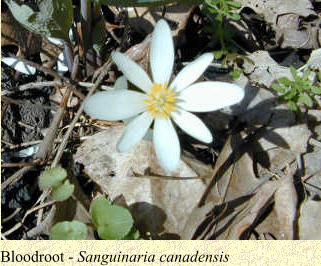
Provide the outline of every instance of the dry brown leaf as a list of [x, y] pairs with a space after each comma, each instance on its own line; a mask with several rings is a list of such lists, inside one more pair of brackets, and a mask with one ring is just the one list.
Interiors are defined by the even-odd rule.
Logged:
[[308, 177], [308, 180], [304, 182], [306, 189], [313, 195], [317, 195], [321, 198], [321, 165], [320, 161], [321, 155], [321, 150], [316, 150], [316, 151], [303, 155], [303, 160], [305, 168], [304, 167], [305, 172], [305, 176]]
[[309, 199], [302, 203], [302, 204], [300, 208], [299, 227], [299, 236], [301, 240], [321, 240], [321, 206], [320, 201], [316, 201]]
[[146, 38], [140, 43], [135, 45], [128, 49], [125, 53], [127, 55], [134, 61], [140, 64], [145, 71], [148, 72], [149, 72], [149, 51], [151, 38], [151, 34], [150, 34], [146, 36]]
[[[242, 208], [239, 212], [235, 210], [234, 214], [236, 216], [223, 234], [219, 235], [218, 239], [234, 239], [247, 238], [247, 236], [242, 236], [242, 234], [246, 232], [246, 230], [251, 228], [259, 218], [264, 211], [271, 202], [271, 200], [276, 190], [277, 186], [276, 182], [270, 181], [261, 186], [257, 191], [254, 197], [250, 199], [244, 208]], [[219, 227], [222, 228], [225, 226], [227, 219], [224, 220]]]
[[282, 77], [286, 77], [292, 80], [292, 76], [289, 68], [281, 66], [274, 60], [271, 57], [267, 51], [257, 51], [248, 56], [255, 64], [251, 63], [251, 61], [246, 60], [244, 63], [244, 71], [249, 77], [252, 82], [261, 87], [270, 88], [274, 81]]
[[273, 181], [270, 181], [261, 186], [252, 197], [241, 197], [225, 203], [222, 205], [218, 205], [210, 202], [199, 208], [194, 209], [186, 225], [182, 234], [184, 239], [222, 239], [220, 240], [248, 238], [251, 236], [245, 232], [253, 227], [271, 201], [277, 187], [277, 182]]
[[243, 7], [248, 7], [254, 10], [258, 14], [264, 17], [265, 21], [271, 24], [275, 30], [278, 16], [285, 14], [292, 14], [290, 13], [296, 14], [300, 16], [306, 17], [310, 15], [315, 15], [312, 4], [309, 0], [299, 0], [301, 1], [293, 0], [273, 0], [268, 1], [254, 0], [238, 0], [243, 3]]
[[[129, 23], [135, 30], [144, 34], [152, 33], [154, 27], [156, 23], [162, 17], [163, 7], [148, 8], [142, 7], [136, 7], [137, 14], [134, 10], [129, 10], [128, 14], [129, 16]], [[172, 30], [173, 36], [177, 36], [179, 31], [185, 28], [188, 19], [194, 7], [189, 5], [178, 4], [174, 4], [166, 7], [166, 12], [164, 18], [170, 23]]]
[[280, 230], [280, 235], [284, 237], [281, 239], [292, 240], [297, 238], [296, 233], [296, 221], [297, 199], [297, 195], [295, 187], [293, 181], [293, 176], [289, 173], [281, 178], [278, 183], [278, 188], [275, 194], [275, 210]]
[[253, 162], [249, 155], [242, 150], [240, 148], [242, 141], [241, 137], [237, 135], [233, 135], [228, 138], [219, 156], [215, 165], [214, 172], [215, 183], [208, 195], [207, 194], [206, 202], [212, 202], [219, 204], [226, 202], [245, 195], [256, 187], [258, 180], [255, 176], [253, 169]]
[[200, 226], [201, 222], [202, 221], [209, 217], [213, 208], [213, 203], [210, 202], [205, 205], [201, 207], [198, 207], [194, 208], [190, 215], [188, 220], [183, 229], [181, 236], [183, 240], [190, 240], [195, 238], [194, 236], [197, 230]]
[[277, 20], [276, 35], [276, 41], [280, 44], [281, 48], [292, 48], [311, 49], [320, 47], [318, 40], [318, 33], [319, 29], [314, 25], [318, 25], [318, 21], [314, 21], [309, 23], [307, 23], [303, 28], [300, 16], [298, 14], [288, 13], [278, 16]]
[[[118, 153], [116, 150], [116, 144], [124, 130], [124, 126], [115, 126], [108, 129], [88, 138], [80, 147], [74, 157], [75, 161], [84, 165], [85, 171], [92, 180], [97, 183], [103, 192], [113, 199], [120, 195], [123, 195], [134, 216], [138, 228], [143, 234], [150, 232], [153, 238], [157, 238], [162, 237], [162, 234], [176, 234], [168, 237], [178, 237], [178, 233], [182, 230], [188, 216], [197, 204], [199, 199], [204, 191], [205, 186], [201, 180], [166, 180], [158, 178], [147, 178], [135, 177], [135, 175], [164, 175], [166, 174], [158, 164], [156, 158], [151, 142], [143, 140], [126, 153]], [[190, 177], [196, 176], [195, 172], [190, 169], [182, 160], [179, 168], [172, 176]]]
[[302, 123], [301, 125], [297, 125], [289, 127], [276, 128], [272, 128], [268, 127], [266, 131], [262, 136], [259, 141], [260, 145], [262, 146], [264, 150], [268, 150], [280, 147], [281, 142], [287, 144], [287, 148], [292, 151], [296, 153], [304, 153], [307, 151], [308, 141], [312, 134], [307, 125]]

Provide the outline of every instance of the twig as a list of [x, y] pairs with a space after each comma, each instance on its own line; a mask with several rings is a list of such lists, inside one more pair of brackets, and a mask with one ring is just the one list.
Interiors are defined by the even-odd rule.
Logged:
[[65, 94], [61, 104], [61, 106], [56, 113], [48, 131], [43, 141], [40, 146], [38, 151], [35, 156], [35, 158], [45, 161], [47, 160], [51, 152], [55, 137], [61, 121], [64, 115], [68, 99], [72, 90], [68, 89]]
[[[38, 140], [27, 142], [26, 142], [19, 144], [14, 144], [8, 143], [3, 140], [0, 141], [9, 146], [8, 149], [14, 149], [22, 147], [30, 146], [38, 144], [42, 142], [44, 140]], [[54, 142], [55, 143], [59, 143], [62, 142], [58, 139], [55, 139]]]
[[22, 208], [17, 208], [12, 214], [7, 217], [3, 219], [2, 218], [2, 223], [5, 223], [10, 220], [18, 214], [16, 213], [19, 213], [21, 209]]
[[25, 167], [21, 169], [16, 172], [2, 183], [1, 186], [1, 191], [2, 191], [8, 186], [18, 181], [22, 176], [33, 168], [33, 166], [25, 166]]
[[[59, 162], [63, 152], [67, 144], [70, 135], [79, 118], [83, 111], [85, 101], [83, 101], [77, 112], [68, 129], [63, 138], [62, 142], [59, 147], [51, 167], [53, 167], [57, 166]], [[101, 72], [96, 81], [94, 85], [90, 90], [86, 97], [87, 100], [94, 92], [99, 86], [103, 79], [107, 73], [111, 65], [111, 60], [108, 60], [102, 68]]]
[[22, 223], [20, 222], [18, 223], [14, 226], [8, 230], [6, 232], [2, 233], [3, 238], [4, 237], [9, 235], [20, 228], [22, 225]]
[[72, 44], [68, 41], [64, 40], [66, 41], [63, 41], [64, 47], [63, 53], [64, 57], [66, 60], [67, 65], [69, 72], [72, 72], [74, 61], [73, 51]]
[[56, 108], [54, 107], [38, 104], [34, 104], [30, 103], [20, 100], [15, 100], [7, 97], [7, 96], [3, 96], [1, 97], [2, 101], [12, 104], [21, 105], [23, 105], [33, 107], [37, 107], [49, 110], [56, 110]]
[[185, 177], [168, 176], [154, 175], [134, 175], [134, 177], [141, 178], [154, 179], [171, 180], [184, 180], [186, 181], [191, 180], [208, 179], [212, 178], [212, 176], [203, 176]]
[[1, 167], [4, 168], [10, 168], [19, 167], [32, 166], [39, 165], [40, 163], [40, 161], [35, 161], [35, 162], [19, 163], [5, 163], [1, 164]]
[[34, 89], [38, 88], [49, 87], [61, 86], [64, 84], [59, 80], [55, 80], [53, 81], [37, 82], [33, 82], [18, 86], [18, 90], [22, 91], [30, 89]]
[[24, 222], [27, 217], [27, 216], [36, 211], [44, 208], [48, 206], [52, 205], [56, 203], [56, 200], [52, 200], [48, 202], [47, 202], [32, 208], [33, 209], [29, 209], [25, 214], [22, 220], [22, 223], [24, 223]]

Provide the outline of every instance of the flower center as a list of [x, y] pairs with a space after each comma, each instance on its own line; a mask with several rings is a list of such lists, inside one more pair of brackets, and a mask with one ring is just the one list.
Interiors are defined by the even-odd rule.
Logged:
[[167, 88], [167, 84], [153, 84], [152, 88], [151, 89], [151, 93], [147, 94], [148, 98], [143, 101], [147, 104], [146, 108], [148, 112], [152, 114], [155, 118], [159, 116], [163, 118], [166, 118], [170, 116], [171, 112], [175, 112], [177, 97], [176, 99], [177, 94], [170, 89]]

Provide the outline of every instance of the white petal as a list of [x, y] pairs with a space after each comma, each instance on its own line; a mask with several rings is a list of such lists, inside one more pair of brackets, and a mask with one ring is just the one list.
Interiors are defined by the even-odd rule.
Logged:
[[36, 73], [36, 69], [33, 67], [26, 64], [20, 60], [15, 58], [7, 57], [2, 57], [1, 60], [4, 63], [8, 65], [17, 71], [28, 75], [32, 75]]
[[152, 86], [152, 83], [146, 72], [136, 63], [127, 56], [121, 53], [117, 52], [113, 52], [111, 56], [113, 60], [116, 64], [120, 71], [124, 72], [123, 73], [129, 81], [142, 90], [147, 93], [149, 93]]
[[212, 61], [214, 57], [212, 53], [206, 53], [201, 56], [189, 64], [181, 70], [173, 81], [170, 86], [171, 89], [173, 89], [178, 92], [184, 89], [188, 86], [190, 85], [198, 79], [203, 73]]
[[68, 72], [68, 68], [67, 63], [64, 56], [63, 52], [58, 55], [57, 66], [57, 70], [58, 72], [64, 74], [62, 73]]
[[63, 45], [63, 40], [58, 38], [50, 37], [46, 38], [52, 43], [56, 45], [61, 46]]
[[72, 28], [70, 28], [69, 33], [69, 40], [72, 42], [76, 41], [75, 40]]
[[110, 91], [99, 92], [93, 95], [86, 100], [84, 108], [85, 112], [92, 117], [97, 119], [113, 121], [125, 119], [131, 117], [140, 113], [145, 110], [143, 102], [146, 98], [145, 94], [133, 91], [125, 90], [114, 90]]
[[216, 110], [235, 104], [239, 102], [243, 99], [244, 95], [244, 89], [235, 85], [231, 83], [222, 82], [214, 81], [210, 81], [206, 82], [202, 82], [196, 83], [187, 88], [182, 91], [181, 92], [178, 99], [182, 101], [177, 103], [180, 107], [188, 111], [197, 112], [207, 112]]
[[156, 118], [154, 125], [154, 130], [153, 137], [154, 147], [156, 154], [158, 160], [160, 164], [165, 170], [170, 172], [175, 170], [178, 167], [180, 158], [180, 146], [178, 137], [176, 132], [170, 119]]
[[154, 83], [159, 84], [168, 83], [170, 79], [172, 72], [174, 61], [174, 50], [173, 41], [170, 28], [165, 20], [161, 19], [156, 25], [152, 34], [152, 37], [150, 51], [150, 65]]
[[193, 114], [192, 114], [181, 109], [176, 112], [172, 112], [172, 117], [176, 124], [184, 131], [191, 136], [197, 139], [206, 143], [210, 143], [213, 140], [211, 132], [199, 118]]
[[120, 152], [124, 152], [131, 148], [133, 146], [143, 138], [147, 132], [147, 131], [152, 123], [153, 119], [154, 119], [152, 115], [147, 112], [144, 112], [144, 113], [140, 115], [134, 119], [128, 124], [124, 133], [119, 141], [117, 145], [117, 150]]
[[128, 85], [127, 80], [125, 76], [123, 76], [119, 77], [115, 82], [114, 87], [115, 90], [123, 89], [127, 90], [128, 89]]

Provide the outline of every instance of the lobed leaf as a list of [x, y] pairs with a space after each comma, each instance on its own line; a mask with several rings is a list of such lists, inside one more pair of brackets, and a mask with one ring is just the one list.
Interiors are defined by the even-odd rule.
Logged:
[[74, 190], [74, 185], [72, 184], [70, 184], [69, 180], [66, 180], [63, 184], [53, 188], [51, 192], [51, 195], [54, 200], [58, 201], [62, 201], [66, 200], [73, 194]]
[[100, 238], [107, 240], [121, 239], [125, 237], [125, 236], [129, 234], [133, 226], [134, 221], [130, 213], [126, 208], [119, 206], [111, 205], [108, 200], [102, 197], [98, 197], [93, 203], [90, 211], [94, 224], [97, 229], [98, 234]]
[[56, 224], [51, 228], [50, 233], [50, 239], [53, 240], [85, 240], [87, 237], [87, 226], [83, 223], [78, 221], [74, 221], [68, 222], [70, 221], [63, 221], [65, 222], [60, 222]]
[[49, 189], [50, 188], [60, 185], [65, 178], [67, 177], [67, 173], [65, 169], [61, 167], [56, 167], [46, 170], [40, 175], [39, 180], [39, 186], [41, 190]]

